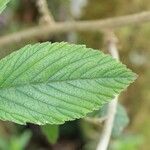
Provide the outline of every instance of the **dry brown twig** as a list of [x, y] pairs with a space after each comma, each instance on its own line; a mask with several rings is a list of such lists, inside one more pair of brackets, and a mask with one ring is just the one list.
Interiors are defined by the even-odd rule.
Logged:
[[95, 125], [100, 126], [102, 122], [103, 123], [107, 118], [107, 116], [105, 117], [97, 118], [87, 117], [83, 118], [83, 120], [90, 123]]
[[137, 13], [135, 14], [118, 17], [111, 18], [98, 20], [94, 21], [85, 21], [67, 22], [55, 22], [55, 24], [50, 24], [52, 25], [46, 24], [45, 26], [45, 24], [38, 26], [32, 27], [30, 28], [19, 32], [6, 35], [0, 38], [0, 47], [3, 47], [8, 45], [17, 43], [23, 41], [25, 41], [36, 38], [45, 37], [51, 35], [63, 33], [73, 31], [102, 31], [109, 28], [114, 29], [119, 27], [123, 27], [129, 25], [135, 25], [150, 21], [150, 11], [146, 11], [146, 12]]
[[36, 4], [38, 8], [39, 14], [40, 12], [41, 17], [39, 21], [41, 24], [46, 23], [50, 24], [54, 23], [54, 19], [48, 7], [47, 2], [46, 0], [37, 0], [36, 3]]

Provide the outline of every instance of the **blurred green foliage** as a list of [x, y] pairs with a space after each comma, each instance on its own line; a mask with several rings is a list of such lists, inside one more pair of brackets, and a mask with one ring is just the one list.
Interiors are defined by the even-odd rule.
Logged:
[[57, 125], [43, 125], [45, 126], [41, 126], [42, 131], [47, 138], [48, 140], [51, 144], [55, 144], [57, 142], [59, 135], [59, 126]]
[[5, 137], [0, 136], [0, 149], [3, 150], [21, 150], [25, 149], [25, 148], [27, 145], [31, 137], [31, 132], [27, 130], [25, 131], [20, 135], [16, 136], [18, 135], [13, 135], [8, 138], [3, 138]]
[[130, 135], [127, 136], [121, 137], [113, 142], [111, 144], [109, 150], [136, 150], [139, 148], [139, 144], [140, 146], [143, 140], [142, 137]]

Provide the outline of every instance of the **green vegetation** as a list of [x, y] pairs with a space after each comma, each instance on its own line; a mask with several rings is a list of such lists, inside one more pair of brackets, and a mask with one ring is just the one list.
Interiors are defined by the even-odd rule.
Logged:
[[0, 66], [1, 70], [0, 75], [0, 104], [1, 108], [0, 113], [0, 119], [11, 121], [21, 124], [26, 124], [26, 122], [37, 124], [44, 124], [48, 123], [53, 124], [61, 124], [65, 121], [83, 117], [90, 112], [97, 109], [110, 100], [132, 82], [137, 76], [123, 65], [107, 55], [95, 50], [93, 50], [82, 45], [77, 45], [64, 43], [55, 43], [51, 44], [47, 42], [41, 44], [27, 45], [18, 51], [11, 54], [0, 61]]

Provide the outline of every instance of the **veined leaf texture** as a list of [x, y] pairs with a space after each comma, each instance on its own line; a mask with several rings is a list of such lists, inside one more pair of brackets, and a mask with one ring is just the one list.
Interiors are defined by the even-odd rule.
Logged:
[[132, 71], [126, 68], [126, 66], [112, 58], [111, 56], [104, 54], [100, 51], [92, 49], [82, 45], [69, 44], [64, 42], [58, 43], [52, 43], [46, 42], [44, 43], [39, 43], [32, 45], [28, 45], [0, 60], [0, 119], [11, 121], [21, 124], [25, 124], [28, 122], [41, 125], [46, 124], [61, 124], [69, 120], [83, 117], [88, 113], [100, 108], [104, 104], [110, 101], [132, 82], [135, 80], [136, 76]]

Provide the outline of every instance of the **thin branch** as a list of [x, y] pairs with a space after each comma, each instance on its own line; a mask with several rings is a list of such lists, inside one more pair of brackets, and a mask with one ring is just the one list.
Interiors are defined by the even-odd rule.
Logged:
[[146, 12], [138, 13], [130, 15], [112, 18], [105, 19], [94, 21], [90, 21], [64, 22], [56, 23], [52, 25], [47, 25], [49, 24], [34, 27], [18, 32], [7, 35], [0, 38], [0, 47], [6, 46], [12, 44], [19, 43], [17, 42], [25, 41], [36, 38], [46, 37], [53, 34], [63, 33], [73, 31], [97, 31], [106, 29], [110, 28], [113, 29], [129, 25], [135, 25], [150, 21], [150, 11], [148, 11]]
[[49, 24], [54, 23], [54, 19], [49, 9], [48, 8], [47, 1], [45, 0], [36, 0], [36, 4], [38, 8], [38, 10], [41, 16], [40, 21], [40, 23], [48, 23]]
[[90, 123], [95, 125], [100, 126], [102, 122], [103, 122], [107, 119], [107, 115], [106, 117], [99, 118], [95, 118], [87, 117], [83, 118], [83, 120]]
[[[117, 97], [116, 95], [116, 98], [111, 101], [108, 105], [107, 115], [107, 119], [105, 121], [103, 130], [96, 150], [107, 150], [111, 135], [114, 121], [117, 108], [118, 95]], [[107, 40], [108, 45], [108, 49], [111, 55], [118, 60], [119, 60], [119, 56], [116, 44], [117, 43], [117, 39], [113, 33], [114, 32], [108, 32], [109, 34], [107, 36], [108, 42]]]

